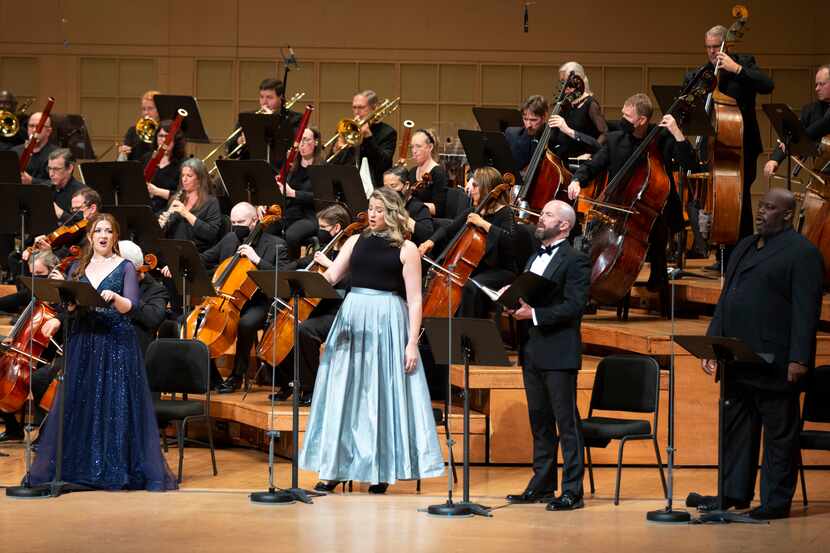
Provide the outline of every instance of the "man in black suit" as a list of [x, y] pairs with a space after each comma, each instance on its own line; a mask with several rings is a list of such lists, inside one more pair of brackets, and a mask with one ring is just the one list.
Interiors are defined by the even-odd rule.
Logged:
[[[757, 66], [754, 55], [732, 53], [728, 46], [721, 52], [721, 46], [729, 30], [719, 24], [705, 33], [705, 46], [708, 58], [708, 67], [713, 70], [717, 63], [720, 67], [718, 78], [718, 90], [735, 100], [743, 118], [743, 187], [739, 239], [753, 234], [753, 224], [751, 194], [751, 187], [756, 177], [758, 157], [763, 150], [763, 146], [756, 114], [756, 98], [758, 94], [770, 94], [775, 86], [772, 79]], [[726, 260], [720, 260], [726, 267], [732, 247], [727, 247], [725, 253]], [[700, 206], [695, 206], [691, 214], [693, 218]], [[720, 265], [712, 268], [720, 271]]]
[[[586, 255], [572, 248], [567, 239], [576, 219], [573, 209], [562, 201], [550, 201], [543, 208], [534, 236], [541, 241], [542, 247], [528, 262], [526, 270], [542, 276], [552, 282], [544, 295], [528, 303], [522, 301], [519, 309], [510, 313], [515, 319], [523, 321], [523, 345], [520, 358], [533, 440], [533, 476], [522, 494], [506, 496], [511, 503], [531, 503], [549, 501], [547, 510], [573, 510], [584, 506], [583, 499], [584, 447], [576, 401], [577, 374], [581, 365], [581, 319], [587, 301], [590, 281], [590, 262]], [[557, 444], [561, 446], [563, 457], [562, 494], [558, 497], [553, 497], [557, 486]]]
[[[723, 456], [724, 486], [723, 508], [747, 508], [753, 498], [761, 434], [763, 428], [764, 450], [761, 472], [761, 505], [749, 512], [750, 517], [764, 520], [788, 517], [796, 484], [799, 450], [799, 390], [797, 386], [814, 364], [817, 332], [821, 306], [823, 267], [821, 255], [814, 245], [792, 229], [795, 202], [792, 193], [780, 188], [770, 190], [760, 202], [755, 220], [757, 233], [739, 242], [730, 258], [723, 290], [706, 335], [740, 338], [756, 352], [771, 356], [772, 361], [761, 365], [731, 364], [725, 369], [727, 381]], [[717, 507], [717, 497], [705, 496], [699, 508], [709, 511]], [[703, 368], [710, 375], [717, 369], [714, 360], [703, 361]]]
[[[365, 124], [360, 128], [362, 139], [359, 148], [345, 147], [341, 137], [335, 144], [337, 148], [343, 148], [337, 156], [332, 160], [332, 164], [343, 165], [355, 164], [360, 169], [363, 158], [367, 160], [373, 187], [378, 188], [383, 187], [383, 173], [392, 167], [397, 139], [397, 132], [392, 126], [380, 121], [371, 125]], [[352, 103], [352, 112], [355, 119], [366, 120], [376, 109], [379, 103], [379, 98], [373, 90], [365, 90], [354, 95]]]
[[523, 123], [523, 127], [509, 127], [505, 129], [504, 133], [511, 150], [512, 155], [518, 168], [524, 169], [528, 164], [538, 144], [546, 123], [549, 109], [546, 99], [540, 95], [530, 95], [520, 108]]
[[[287, 246], [284, 240], [268, 233], [262, 233], [255, 245], [246, 245], [245, 241], [258, 222], [256, 207], [246, 202], [240, 202], [233, 207], [230, 214], [232, 229], [215, 245], [199, 255], [209, 271], [214, 270], [221, 262], [237, 253], [248, 259], [260, 270], [274, 270], [278, 264], [280, 270], [289, 270], [289, 259], [287, 253]], [[245, 305], [241, 312], [239, 321], [233, 374], [216, 389], [220, 393], [229, 393], [238, 390], [247, 371], [251, 349], [256, 340], [257, 333], [262, 327], [266, 318], [269, 304], [265, 295], [258, 291]]]

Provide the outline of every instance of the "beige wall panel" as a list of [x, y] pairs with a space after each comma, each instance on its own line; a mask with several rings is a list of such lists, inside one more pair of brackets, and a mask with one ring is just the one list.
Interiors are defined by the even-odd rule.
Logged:
[[[51, 17], [44, 18], [61, 21], [61, 13], [66, 21], [58, 31], [61, 37], [66, 39], [69, 45], [84, 44], [110, 45], [114, 44], [145, 45], [168, 44], [170, 23], [168, 7], [172, 3], [165, 0], [145, 0], [141, 2], [121, 2], [78, 0], [63, 0], [54, 11], [41, 13], [49, 13]], [[136, 28], [136, 22], [140, 22], [140, 30]], [[177, 28], [182, 23], [177, 22]]]
[[403, 101], [433, 102], [438, 99], [438, 70], [437, 65], [431, 64], [401, 64], [400, 70], [401, 76], [401, 96]]
[[814, 92], [815, 87], [809, 87], [808, 83], [812, 81], [814, 84], [815, 73], [812, 68], [801, 68], [785, 69], [781, 68], [772, 70], [772, 77], [776, 85], [771, 97], [775, 103], [783, 103], [788, 104], [793, 110], [800, 110], [803, 105], [815, 100]]
[[151, 59], [121, 59], [119, 62], [119, 96], [124, 97], [138, 98], [147, 90], [157, 88], [157, 70], [155, 61]]
[[265, 61], [243, 60], [239, 62], [239, 95], [240, 99], [250, 100], [258, 98], [258, 88], [261, 81], [266, 78], [276, 76], [276, 64], [272, 61]]
[[605, 70], [605, 78], [606, 82], [604, 96], [601, 101], [605, 106], [620, 107], [624, 104], [624, 101], [634, 93], [643, 92], [643, 72], [641, 67], [607, 67]]
[[159, 84], [161, 91], [172, 94], [186, 94], [193, 95], [195, 91], [194, 86], [195, 81], [194, 77], [196, 61], [191, 58], [171, 57], [168, 66], [169, 72], [166, 76], [167, 87], [164, 86], [164, 80], [160, 80]]
[[542, 95], [549, 101], [551, 101], [551, 96], [558, 87], [558, 82], [557, 67], [553, 66], [530, 66], [526, 65], [521, 68], [522, 74], [522, 81], [521, 102], [531, 95], [538, 94]]
[[123, 137], [123, 133], [131, 126], [136, 123], [141, 114], [140, 107], [140, 103], [138, 99], [130, 98], [120, 98], [118, 101], [118, 119], [116, 136]]
[[470, 106], [444, 105], [439, 106], [439, 118], [440, 122], [437, 128], [439, 134], [438, 139], [442, 143], [448, 138], [457, 138], [457, 133], [458, 129], [477, 129], [478, 127], [474, 117]]
[[227, 60], [198, 60], [196, 63], [196, 93], [200, 98], [215, 99], [231, 99], [234, 95], [233, 70], [234, 62]]
[[231, 101], [214, 100], [200, 100], [199, 105], [205, 128], [208, 136], [217, 139], [224, 138], [229, 132], [237, 118], [237, 114], [234, 110], [233, 105]]
[[60, 36], [61, 26], [60, 17], [44, 17], [44, 14], [55, 14], [59, 13], [60, 0], [46, 0], [35, 2], [22, 2], [10, 0], [0, 0], [0, 22], [3, 26], [2, 37], [0, 41], [11, 43], [31, 43], [34, 35], [42, 38], [41, 40], [56, 39]]
[[513, 106], [520, 102], [521, 94], [521, 67], [517, 65], [482, 65], [482, 83], [481, 102], [485, 105], [502, 105]]
[[358, 90], [373, 90], [378, 94], [381, 99], [387, 98], [392, 99], [398, 95], [398, 88], [397, 77], [394, 64], [362, 63], [358, 67]]
[[352, 118], [351, 105], [351, 101], [347, 102], [321, 102], [318, 108], [319, 126], [322, 136], [323, 143], [334, 135], [338, 121], [344, 118]]
[[81, 97], [114, 97], [118, 95], [118, 79], [119, 75], [118, 68], [118, 60], [110, 58], [82, 58], [80, 65], [80, 89]]
[[439, 68], [439, 100], [442, 102], [467, 102], [474, 103], [477, 99], [477, 67], [474, 65], [465, 65], [443, 64]]
[[81, 98], [81, 111], [84, 115], [92, 137], [115, 137], [126, 131], [128, 126], [121, 128], [117, 127], [118, 121], [118, 102], [114, 99]]
[[261, 108], [258, 100], [240, 100], [239, 105], [239, 112], [250, 111], [255, 111]]
[[[400, 111], [400, 122], [408, 119], [413, 121], [415, 124], [413, 131], [419, 128], [431, 129], [438, 133], [438, 115], [436, 106], [432, 105], [412, 104], [402, 104]], [[398, 130], [399, 134], [403, 131], [400, 124]]]
[[[316, 100], [317, 91], [315, 81], [315, 77], [318, 64], [311, 62], [304, 62], [299, 70], [294, 70], [290, 71], [288, 79], [288, 86], [286, 92], [288, 98], [299, 92], [304, 91], [307, 95], [293, 108], [298, 111], [304, 109], [305, 103]], [[277, 71], [277, 78], [282, 79], [284, 71], [283, 64], [279, 63]]]
[[[39, 74], [38, 59], [33, 57], [4, 57], [0, 62], [0, 86], [12, 91], [20, 101], [26, 97], [33, 96], [38, 96], [39, 90]], [[33, 104], [31, 110], [36, 109]]]
[[170, 43], [174, 45], [192, 45], [235, 46], [237, 42], [237, 21], [238, 1], [206, 0], [176, 0], [169, 2], [163, 2], [163, 9], [167, 11], [169, 20], [174, 23], [174, 30], [170, 36]]
[[321, 63], [320, 68], [320, 101], [346, 101], [351, 102], [352, 95], [358, 90], [358, 77], [357, 64], [353, 63]]

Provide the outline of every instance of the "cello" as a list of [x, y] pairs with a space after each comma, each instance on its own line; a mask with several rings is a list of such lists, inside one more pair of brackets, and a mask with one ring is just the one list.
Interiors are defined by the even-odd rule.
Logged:
[[[703, 212], [708, 215], [709, 229], [702, 229], [702, 233], [711, 243], [723, 245], [736, 243], [739, 239], [743, 194], [743, 140], [744, 128], [742, 115], [735, 99], [723, 94], [716, 87], [707, 98], [706, 112], [710, 115], [715, 132], [707, 141], [709, 175]], [[747, 24], [749, 13], [744, 5], [735, 5], [732, 10], [733, 17], [737, 18], [728, 31], [721, 46], [721, 53], [728, 44], [736, 41], [742, 37]], [[720, 68], [718, 64], [713, 72], [716, 79]]]
[[[824, 287], [830, 286], [830, 190], [829, 186], [830, 174], [830, 135], [825, 135], [820, 142], [816, 154], [813, 160], [813, 169], [804, 168], [810, 173], [810, 178], [805, 186], [805, 192], [796, 195], [799, 202], [799, 208], [796, 215], [795, 229], [811, 242], [820, 250], [824, 263]], [[804, 163], [792, 158], [800, 165]]]
[[[219, 357], [235, 342], [236, 338], [240, 314], [247, 301], [251, 299], [258, 289], [254, 281], [248, 277], [248, 272], [257, 268], [252, 262], [238, 252], [221, 262], [214, 272], [212, 281], [217, 295], [204, 298], [201, 304], [193, 309], [188, 316], [183, 330], [186, 336], [193, 336], [207, 345], [211, 358]], [[282, 213], [280, 206], [275, 204], [269, 207], [267, 211], [251, 232], [244, 244], [252, 246], [258, 242], [266, 227], [281, 219]]]
[[[484, 256], [486, 249], [487, 233], [475, 226], [469, 223], [458, 232], [439, 258], [440, 264], [423, 257], [431, 266], [426, 277], [426, 290], [424, 294], [422, 314], [424, 318], [433, 317], [446, 317], [457, 310], [460, 303], [463, 287]], [[502, 183], [492, 189], [477, 207], [474, 213], [482, 215], [502, 197], [506, 205], [510, 207], [509, 194], [515, 182], [515, 177], [508, 172], [502, 178]]]
[[[645, 137], [642, 142], [608, 183], [591, 213], [597, 221], [589, 226], [587, 237], [591, 245], [591, 260], [592, 264], [590, 296], [600, 303], [615, 304], [628, 294], [642, 267], [649, 245], [649, 237], [653, 224], [662, 211], [670, 193], [670, 181], [655, 139], [661, 127], [655, 126]], [[680, 122], [696, 101], [714, 88], [714, 77], [704, 66], [696, 73], [667, 111]]]

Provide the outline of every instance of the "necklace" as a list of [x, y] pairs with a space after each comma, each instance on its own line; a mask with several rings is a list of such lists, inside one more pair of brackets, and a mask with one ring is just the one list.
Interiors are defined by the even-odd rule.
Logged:
[[92, 257], [90, 261], [96, 263], [108, 261], [113, 258], [115, 255], [114, 253], [108, 256], [104, 256]]

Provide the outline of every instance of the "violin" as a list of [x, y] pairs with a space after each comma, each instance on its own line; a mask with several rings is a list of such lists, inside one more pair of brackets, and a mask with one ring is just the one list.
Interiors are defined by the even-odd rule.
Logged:
[[[256, 283], [248, 277], [248, 272], [257, 269], [252, 262], [238, 252], [218, 265], [213, 276], [213, 284], [217, 295], [204, 298], [201, 304], [192, 310], [186, 320], [185, 328], [186, 336], [191, 336], [207, 344], [211, 358], [219, 357], [235, 342], [240, 314], [247, 301], [251, 299], [258, 289]], [[269, 207], [265, 214], [251, 232], [244, 244], [254, 246], [260, 238], [266, 227], [275, 223], [282, 218], [282, 209], [276, 204]]]
[[[274, 303], [274, 308], [269, 314], [269, 322], [257, 349], [257, 358], [273, 367], [281, 363], [293, 349], [294, 341], [294, 304], [293, 299], [285, 302], [277, 298]], [[320, 252], [325, 255], [334, 250], [340, 248], [346, 239], [364, 230], [368, 225], [368, 215], [364, 212], [359, 212], [355, 221], [337, 234]], [[301, 302], [297, 307], [297, 318], [299, 322], [305, 321], [320, 302], [320, 298], [301, 298]], [[324, 272], [325, 268], [314, 260], [303, 270], [310, 271]]]
[[[469, 223], [460, 230], [439, 258], [440, 262], [433, 262], [424, 257], [431, 266], [427, 274], [422, 314], [424, 318], [431, 317], [451, 317], [459, 307], [463, 287], [484, 256], [486, 250], [487, 232]], [[516, 178], [510, 173], [505, 173], [500, 184], [491, 190], [473, 212], [481, 216], [501, 199], [510, 206], [509, 195]]]
[[[54, 249], [74, 240], [78, 234], [86, 231], [89, 221], [83, 217], [83, 212], [79, 211], [74, 214], [67, 222], [50, 233], [45, 237], [45, 241], [49, 244], [50, 248]], [[26, 248], [26, 252], [30, 255], [36, 250], [34, 245]], [[79, 215], [80, 220], [76, 220]]]

